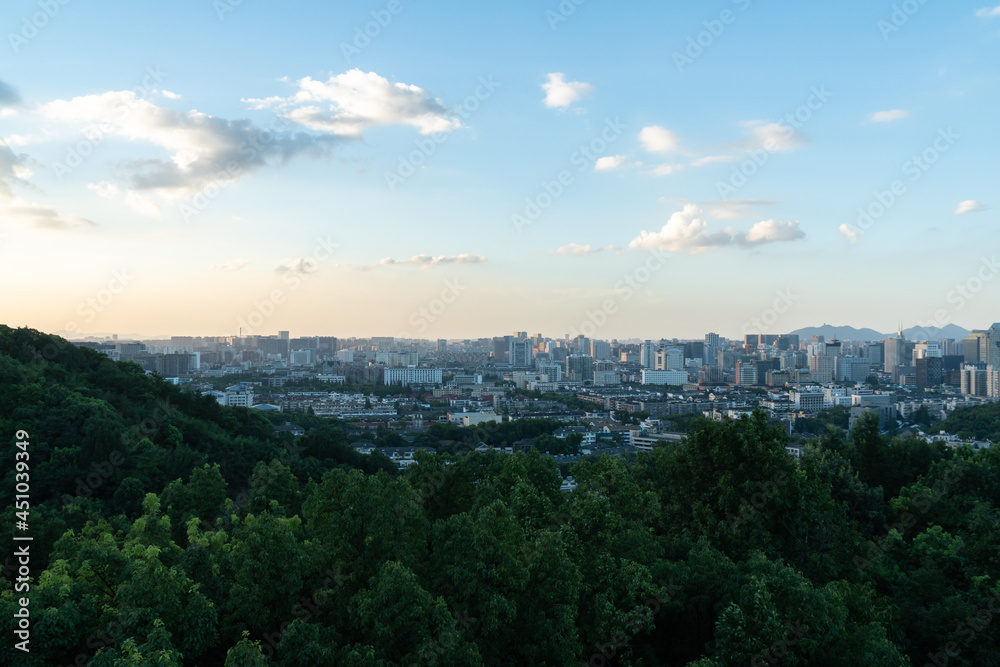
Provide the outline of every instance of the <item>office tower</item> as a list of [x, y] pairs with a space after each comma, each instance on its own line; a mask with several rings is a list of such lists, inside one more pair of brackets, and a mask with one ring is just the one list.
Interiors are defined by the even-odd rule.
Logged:
[[642, 367], [646, 368], [653, 369], [655, 364], [655, 353], [656, 347], [652, 341], [646, 339], [640, 346], [640, 358], [639, 362]]
[[510, 355], [511, 345], [514, 340], [512, 336], [495, 337], [493, 340], [494, 352], [493, 350], [494, 363], [501, 364], [505, 364], [510, 363]]
[[589, 355], [570, 355], [566, 360], [566, 376], [569, 381], [574, 382], [585, 382], [594, 380], [594, 359]]
[[799, 348], [800, 340], [798, 334], [786, 334], [778, 337], [777, 346], [779, 350], [796, 350]]
[[980, 360], [985, 362], [989, 366], [1000, 367], [1000, 323], [994, 323], [986, 332], [986, 354]]
[[516, 367], [529, 367], [533, 366], [533, 351], [531, 341], [527, 340], [512, 340], [509, 344], [508, 356], [510, 364]]
[[825, 353], [827, 356], [836, 357], [841, 355], [842, 349], [842, 345], [840, 341], [834, 338], [833, 340], [825, 342]]
[[620, 385], [622, 375], [617, 366], [614, 362], [605, 360], [595, 360], [594, 365], [594, 386], [609, 386]]
[[891, 374], [894, 381], [898, 381], [899, 375], [899, 367], [908, 363], [909, 359], [906, 353], [907, 342], [900, 328], [897, 337], [887, 338], [884, 342], [884, 350], [885, 357], [884, 364], [885, 372]]
[[916, 384], [920, 388], [939, 386], [943, 383], [943, 364], [941, 356], [925, 356], [915, 360]]
[[966, 363], [974, 363], [986, 360], [981, 357], [981, 350], [985, 348], [986, 331], [981, 330], [973, 330], [963, 341], [963, 347], [964, 359]]
[[847, 382], [864, 382], [871, 374], [872, 360], [866, 357], [854, 356], [841, 356], [836, 358], [835, 369], [837, 380]]
[[591, 345], [590, 354], [597, 360], [612, 360], [612, 347], [610, 343], [606, 341], [592, 340]]
[[289, 340], [290, 335], [289, 331], [279, 331], [278, 334], [279, 339], [284, 340]]
[[981, 361], [969, 364], [965, 364], [961, 372], [961, 393], [964, 395], [983, 396], [987, 396], [987, 365]]
[[736, 372], [735, 376], [736, 384], [740, 386], [754, 386], [758, 384], [757, 367], [750, 361], [741, 361], [736, 363]]
[[824, 354], [810, 356], [809, 361], [810, 374], [813, 380], [821, 384], [826, 384], [832, 382], [834, 375], [834, 357]]
[[436, 350], [438, 353], [447, 351], [448, 343], [446, 339], [437, 339], [436, 344]]
[[689, 341], [684, 343], [684, 357], [687, 359], [706, 359], [705, 354], [706, 344], [702, 341]]

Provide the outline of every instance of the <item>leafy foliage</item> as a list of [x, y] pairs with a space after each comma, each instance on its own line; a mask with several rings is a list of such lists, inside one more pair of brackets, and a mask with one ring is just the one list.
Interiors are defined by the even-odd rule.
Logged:
[[[848, 436], [825, 423], [797, 463], [784, 451], [789, 437], [758, 412], [737, 422], [690, 419], [687, 439], [632, 458], [587, 457], [569, 469], [580, 486], [572, 493], [561, 492], [559, 468], [539, 451], [579, 446], [579, 440], [551, 438], [554, 422], [526, 420], [466, 428], [435, 424], [426, 441], [452, 440], [459, 455], [418, 453], [416, 464], [401, 474], [385, 458], [360, 456], [348, 444], [343, 423], [309, 416], [306, 436], [275, 436], [270, 422], [252, 411], [224, 408], [85, 349], [30, 331], [1, 328], [0, 338], [0, 419], [8, 460], [14, 460], [16, 428], [30, 432], [32, 500], [31, 654], [0, 647], [2, 664], [181, 665], [265, 666], [536, 665], [923, 665], [931, 655], [952, 665], [996, 665], [1000, 633], [1000, 450], [959, 450], [879, 433], [877, 423], [862, 418]], [[17, 603], [13, 568], [6, 568], [0, 598], [0, 626], [11, 637]], [[476, 444], [508, 445], [532, 437], [537, 447], [526, 453], [472, 452]], [[12, 498], [15, 473], [7, 468], [3, 490]], [[975, 412], [965, 428], [988, 430]]]

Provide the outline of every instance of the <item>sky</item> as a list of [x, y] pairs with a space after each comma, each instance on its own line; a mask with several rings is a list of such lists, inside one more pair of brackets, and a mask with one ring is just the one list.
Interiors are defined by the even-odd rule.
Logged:
[[470, 338], [522, 331], [612, 339], [777, 333], [827, 323], [894, 331], [898, 325], [988, 327], [998, 316], [997, 110], [1000, 104], [1000, 8], [975, 2], [852, 0], [836, 3], [766, 3], [756, 0], [615, 3], [599, 0], [487, 3], [398, 1], [268, 3], [258, 0], [101, 1], [7, 0], [0, 10], [0, 323], [68, 334], [216, 335], [265, 334]]

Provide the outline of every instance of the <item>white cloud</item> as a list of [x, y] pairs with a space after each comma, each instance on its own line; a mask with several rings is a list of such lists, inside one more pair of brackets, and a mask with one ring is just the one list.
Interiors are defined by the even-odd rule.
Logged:
[[605, 252], [616, 252], [619, 250], [612, 245], [594, 248], [590, 244], [584, 245], [574, 243], [569, 243], [548, 254], [565, 256], [580, 257]]
[[677, 134], [659, 126], [649, 126], [642, 129], [639, 134], [639, 138], [646, 151], [656, 153], [677, 152], [680, 138]]
[[10, 148], [4, 139], [0, 139], [0, 197], [13, 197], [12, 184], [26, 185], [25, 176], [27, 168], [27, 156], [23, 154], [17, 154]]
[[889, 122], [906, 118], [910, 115], [908, 110], [896, 109], [892, 110], [881, 111], [870, 114], [869, 121], [874, 123]]
[[11, 198], [6, 201], [0, 202], [0, 217], [17, 222], [36, 229], [55, 230], [65, 230], [98, 226], [95, 222], [88, 219], [61, 213], [55, 207], [34, 204], [18, 198]]
[[618, 155], [614, 156], [608, 156], [599, 158], [595, 163], [594, 171], [608, 171], [616, 169], [624, 165], [627, 159], [625, 155]]
[[684, 168], [683, 164], [669, 163], [653, 166], [652, 173], [657, 176], [667, 176], [677, 172]]
[[160, 90], [159, 93], [165, 97], [172, 100], [177, 100], [181, 98], [181, 95], [168, 90]]
[[[114, 91], [106, 93], [55, 101], [42, 106], [38, 111], [44, 117], [69, 124], [85, 131], [100, 132], [102, 136], [117, 136], [128, 140], [150, 143], [168, 151], [169, 159], [148, 158], [121, 163], [120, 169], [128, 179], [129, 191], [154, 191], [168, 199], [190, 195], [219, 180], [220, 173], [231, 180], [250, 174], [265, 164], [282, 163], [300, 153], [323, 154], [330, 144], [330, 139], [301, 133], [274, 132], [256, 127], [248, 120], [227, 120], [195, 111], [184, 112], [159, 107], [148, 100], [138, 99], [133, 91]], [[150, 213], [155, 209], [133, 195], [130, 204], [140, 212]]]
[[357, 68], [339, 75], [332, 76], [325, 82], [307, 77], [297, 80], [298, 92], [290, 97], [275, 96], [263, 99], [245, 99], [257, 109], [273, 108], [280, 117], [313, 130], [344, 137], [360, 137], [364, 131], [372, 127], [394, 125], [416, 126], [421, 134], [448, 132], [460, 128], [462, 124], [453, 111], [418, 86], [391, 82], [374, 72], [365, 73]]
[[860, 235], [859, 231], [846, 224], [842, 224], [838, 227], [840, 232], [850, 243], [855, 244], [858, 242]]
[[544, 103], [547, 108], [567, 108], [587, 95], [593, 93], [593, 86], [589, 83], [577, 81], [567, 82], [563, 73], [556, 72], [547, 74], [547, 81], [541, 85], [546, 95]]
[[733, 146], [740, 150], [750, 151], [763, 149], [769, 152], [790, 152], [806, 144], [805, 139], [793, 127], [780, 123], [768, 123], [758, 120], [740, 122], [740, 126], [748, 128], [749, 132], [745, 139], [737, 143]]
[[982, 211], [987, 209], [988, 207], [982, 203], [975, 200], [967, 200], [959, 203], [953, 214], [956, 215], [963, 215], [969, 213]]
[[310, 274], [316, 271], [318, 267], [317, 259], [311, 258], [296, 258], [286, 260], [284, 264], [278, 266], [275, 270], [278, 273], [292, 273], [301, 275]]
[[763, 243], [792, 241], [801, 239], [805, 236], [797, 221], [786, 221], [770, 219], [755, 223], [748, 232], [741, 238], [735, 237], [742, 245], [754, 245]]
[[661, 249], [673, 252], [682, 252], [697, 253], [727, 246], [755, 246], [765, 243], [794, 241], [805, 237], [798, 222], [767, 220], [756, 223], [745, 233], [731, 227], [709, 233], [709, 226], [703, 212], [696, 204], [685, 204], [682, 210], [674, 213], [660, 231], [651, 233], [644, 230], [630, 243], [630, 248]]
[[87, 188], [94, 192], [100, 197], [108, 199], [114, 199], [121, 196], [121, 191], [117, 184], [105, 181], [97, 183], [91, 183], [87, 185]]
[[240, 271], [251, 263], [243, 258], [238, 258], [225, 263], [220, 266], [215, 264], [211, 268], [214, 270], [220, 270], [232, 272]]
[[732, 162], [737, 160], [738, 156], [728, 155], [715, 155], [713, 156], [707, 156], [698, 159], [692, 162], [692, 166], [696, 167], [700, 167], [715, 163], [724, 162]]
[[416, 255], [408, 259], [399, 260], [392, 258], [385, 258], [376, 264], [365, 268], [374, 268], [380, 266], [409, 265], [416, 265], [426, 269], [440, 265], [473, 265], [485, 262], [487, 258], [483, 256], [468, 254], [467, 253], [453, 256], [446, 256]]
[[980, 17], [991, 17], [1000, 16], [1000, 5], [994, 7], [985, 7], [980, 9], [976, 11], [976, 15]]

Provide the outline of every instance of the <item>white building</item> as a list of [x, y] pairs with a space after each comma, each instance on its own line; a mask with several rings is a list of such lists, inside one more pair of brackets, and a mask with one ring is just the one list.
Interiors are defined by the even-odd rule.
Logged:
[[820, 412], [824, 407], [826, 398], [823, 391], [795, 388], [789, 392], [789, 398], [795, 406], [797, 410], [805, 412]]
[[688, 382], [688, 375], [686, 371], [664, 370], [657, 370], [643, 369], [641, 372], [641, 384], [646, 385], [650, 384], [680, 386]]
[[254, 395], [253, 386], [247, 383], [243, 383], [226, 388], [225, 396], [225, 402], [219, 401], [224, 405], [235, 407], [244, 407], [249, 408], [253, 406]]
[[420, 368], [413, 366], [408, 366], [403, 368], [386, 368], [384, 371], [384, 384], [389, 385], [400, 384], [404, 385], [413, 384], [442, 384], [442, 369], [432, 368]]

